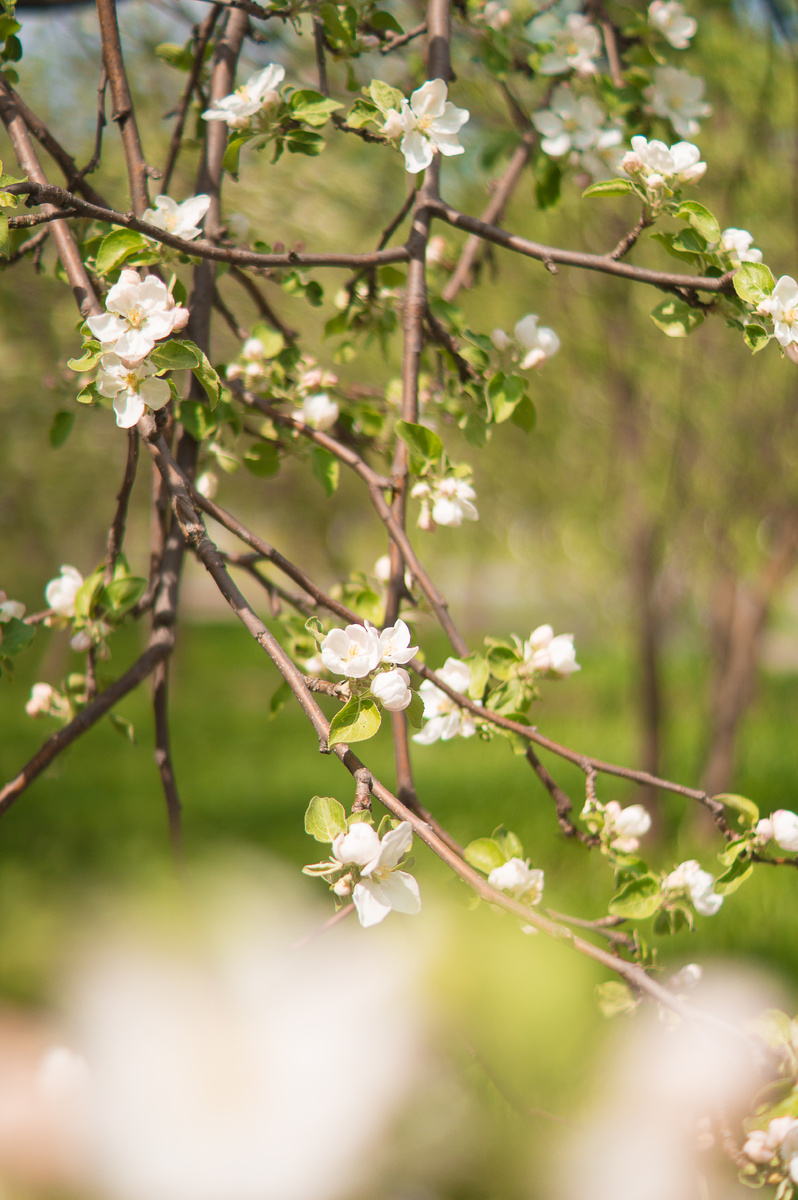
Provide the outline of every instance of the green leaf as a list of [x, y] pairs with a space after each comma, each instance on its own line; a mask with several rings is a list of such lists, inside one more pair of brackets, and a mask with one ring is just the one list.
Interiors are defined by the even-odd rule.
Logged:
[[49, 438], [50, 444], [53, 448], [57, 448], [63, 445], [66, 441], [73, 427], [75, 414], [73, 411], [65, 410], [60, 410], [54, 414], [49, 433]]
[[305, 814], [304, 827], [306, 832], [320, 842], [331, 843], [340, 833], [345, 833], [347, 828], [345, 808], [336, 798], [314, 796], [310, 802]]
[[95, 601], [103, 585], [103, 572], [99, 569], [88, 576], [77, 593], [75, 599], [75, 616], [79, 622], [85, 623], [91, 616]]
[[409, 724], [416, 729], [421, 729], [423, 724], [424, 703], [419, 694], [413, 691], [411, 702], [404, 711]]
[[527, 433], [529, 433], [535, 428], [536, 422], [536, 410], [534, 405], [528, 395], [523, 394], [513, 410], [511, 419], [513, 423]]
[[331, 114], [342, 107], [341, 103], [325, 97], [320, 93], [310, 90], [302, 90], [296, 92], [291, 96], [290, 105], [294, 118], [314, 127], [319, 127], [325, 124]]
[[9, 254], [9, 236], [8, 215], [4, 212], [0, 212], [0, 256], [8, 258]]
[[514, 832], [503, 829], [500, 825], [493, 833], [492, 837], [497, 841], [504, 853], [507, 861], [515, 857], [520, 859], [524, 859], [524, 854], [523, 845], [518, 837]]
[[462, 660], [470, 667], [470, 677], [468, 689], [468, 697], [473, 700], [482, 700], [490, 673], [487, 659], [483, 656], [475, 653]]
[[99, 343], [92, 341], [85, 346], [83, 355], [79, 358], [70, 359], [67, 364], [72, 370], [80, 373], [84, 373], [93, 370], [104, 353]]
[[475, 840], [465, 847], [464, 856], [467, 862], [472, 866], [488, 875], [494, 869], [503, 865], [508, 859], [498, 841], [493, 838], [483, 837]]
[[339, 481], [340, 467], [339, 461], [328, 451], [321, 447], [314, 447], [311, 456], [311, 461], [313, 476], [322, 486], [328, 498], [332, 496], [337, 489]]
[[239, 160], [242, 147], [251, 139], [251, 135], [240, 135], [230, 139], [224, 154], [222, 161], [223, 169], [233, 176], [237, 176], [239, 171]]
[[728, 895], [735, 891], [753, 872], [753, 864], [745, 859], [738, 859], [714, 882], [714, 891], [721, 895]]
[[317, 156], [322, 152], [325, 146], [324, 138], [319, 134], [303, 130], [293, 130], [286, 136], [286, 147], [290, 153], [299, 153], [309, 156]]
[[260, 442], [251, 446], [244, 455], [243, 462], [246, 469], [256, 477], [271, 477], [277, 474], [280, 468], [280, 458], [277, 446], [269, 442]]
[[743, 336], [745, 343], [754, 354], [763, 349], [769, 342], [770, 336], [764, 328], [755, 324], [749, 324], [744, 327]]
[[216, 424], [209, 411], [207, 404], [199, 401], [182, 400], [179, 405], [178, 419], [187, 431], [196, 441], [201, 442], [210, 432], [216, 428]]
[[399, 420], [396, 424], [396, 432], [400, 439], [407, 445], [411, 452], [427, 465], [437, 462], [443, 454], [443, 443], [435, 432], [422, 425]]
[[252, 331], [252, 336], [260, 342], [263, 348], [263, 358], [269, 360], [276, 357], [285, 349], [285, 341], [282, 333], [263, 323], [257, 323]]
[[561, 169], [558, 164], [543, 154], [537, 161], [535, 169], [535, 191], [536, 199], [539, 209], [546, 210], [555, 206], [559, 200], [560, 194], [562, 175]]
[[726, 807], [731, 808], [740, 814], [739, 823], [743, 826], [747, 824], [753, 826], [759, 821], [760, 815], [758, 806], [751, 800], [741, 795], [728, 793], [723, 793], [713, 796], [713, 800], [718, 800]]
[[716, 243], [720, 241], [721, 233], [718, 221], [706, 207], [695, 201], [682, 201], [677, 210], [676, 215], [688, 221], [691, 226], [709, 243]]
[[182, 340], [172, 339], [166, 342], [156, 344], [149, 357], [151, 362], [159, 369], [168, 369], [173, 370], [198, 368], [202, 360], [201, 352], [191, 340]]
[[27, 647], [34, 638], [36, 631], [35, 626], [28, 625], [18, 618], [12, 618], [0, 626], [0, 656], [6, 657], [16, 655]]
[[96, 255], [96, 269], [99, 274], [103, 275], [114, 269], [132, 255], [145, 250], [150, 251], [152, 247], [151, 242], [140, 233], [128, 229], [121, 228], [111, 231], [101, 242]]
[[221, 395], [221, 379], [203, 352], [198, 350], [201, 357], [199, 365], [193, 368], [194, 374], [203, 387], [208, 397], [211, 410], [215, 408]]
[[139, 577], [127, 576], [114, 580], [100, 592], [99, 599], [100, 604], [115, 615], [118, 616], [133, 606], [146, 589], [147, 580]]
[[494, 420], [496, 424], [502, 423], [511, 417], [524, 392], [524, 382], [520, 377], [513, 375], [506, 376], [503, 372], [499, 372], [489, 380], [487, 388], [487, 395], [493, 411]]
[[669, 337], [685, 337], [703, 323], [706, 315], [701, 311], [693, 308], [677, 298], [665, 300], [654, 308], [650, 314], [651, 318], [658, 327]]
[[516, 650], [508, 646], [496, 645], [490, 647], [487, 654], [487, 661], [491, 672], [498, 680], [509, 680], [512, 676], [515, 669], [521, 661], [521, 657]]
[[638, 1004], [638, 1000], [624, 982], [613, 980], [601, 984], [596, 987], [594, 993], [600, 1010], [605, 1017], [610, 1018], [631, 1013], [635, 1010]]
[[756, 305], [772, 293], [775, 283], [770, 269], [764, 264], [760, 263], [744, 262], [733, 276], [733, 283], [736, 293], [742, 300]]
[[374, 700], [367, 696], [353, 698], [334, 716], [331, 723], [329, 744], [330, 748], [343, 743], [352, 743], [368, 740], [376, 734], [381, 724], [381, 714], [378, 706]]
[[381, 113], [378, 107], [363, 99], [357, 99], [346, 117], [346, 122], [349, 127], [355, 129], [360, 129], [370, 123], [380, 124]]
[[370, 95], [376, 106], [382, 113], [386, 114], [393, 109], [401, 109], [401, 104], [404, 97], [401, 91], [380, 80], [372, 80], [368, 89]]
[[273, 692], [269, 705], [270, 720], [274, 720], [277, 715], [291, 698], [292, 694], [291, 689], [286, 680]]
[[381, 31], [389, 31], [401, 34], [405, 31], [398, 22], [390, 13], [383, 11], [375, 11], [368, 19], [372, 28]]
[[122, 736], [132, 744], [135, 744], [135, 732], [133, 724], [125, 718], [111, 711], [108, 715], [112, 725]]
[[675, 250], [692, 255], [701, 254], [706, 251], [707, 245], [707, 239], [701, 235], [698, 231], [689, 227], [681, 230], [673, 238], [672, 245]]
[[164, 61], [180, 70], [189, 71], [193, 64], [193, 55], [188, 47], [172, 43], [161, 43], [155, 47], [155, 54]]
[[632, 189], [632, 184], [631, 180], [618, 178], [600, 181], [591, 185], [583, 191], [582, 198], [601, 196], [611, 196], [628, 194]]
[[752, 848], [752, 841], [750, 835], [744, 835], [727, 844], [718, 854], [718, 859], [723, 865], [728, 867], [738, 860], [741, 856], [748, 857]]
[[613, 896], [608, 907], [611, 914], [625, 917], [643, 919], [651, 916], [660, 908], [662, 896], [659, 880], [651, 875], [644, 875], [627, 883]]

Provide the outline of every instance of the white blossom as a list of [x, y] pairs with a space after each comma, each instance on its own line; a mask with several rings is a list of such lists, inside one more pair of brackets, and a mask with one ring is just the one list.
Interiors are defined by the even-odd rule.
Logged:
[[192, 240], [201, 234], [200, 223], [206, 214], [210, 205], [210, 197], [205, 194], [199, 194], [180, 203], [165, 195], [158, 195], [155, 200], [155, 208], [146, 208], [142, 220], [164, 231], [187, 240]]
[[39, 682], [32, 686], [30, 698], [25, 706], [26, 713], [32, 717], [49, 713], [53, 702], [58, 693], [49, 683]]
[[83, 577], [77, 569], [69, 565], [62, 565], [59, 577], [49, 581], [45, 588], [44, 595], [48, 606], [61, 616], [70, 618], [75, 616], [75, 598], [84, 581]]
[[431, 484], [422, 480], [411, 489], [411, 496], [422, 500], [422, 508], [418, 526], [429, 531], [437, 525], [459, 527], [464, 520], [476, 521], [480, 518], [473, 501], [477, 498], [473, 487], [464, 479], [450, 474], [442, 479]]
[[550, 674], [556, 677], [564, 678], [581, 669], [575, 658], [575, 650], [572, 634], [562, 634], [555, 637], [552, 626], [547, 624], [538, 627], [532, 632], [529, 639], [523, 645], [523, 662], [521, 668], [521, 674]]
[[352, 896], [361, 925], [368, 927], [379, 923], [393, 910], [408, 914], [416, 914], [422, 909], [418, 882], [409, 873], [396, 869], [412, 843], [412, 829], [409, 822], [403, 822], [381, 839], [370, 825], [358, 821], [346, 834], [337, 835], [332, 848], [333, 857], [344, 865], [353, 864], [359, 868], [359, 881], [354, 885]]
[[682, 5], [678, 0], [652, 0], [648, 12], [648, 18], [650, 25], [660, 33], [674, 49], [686, 49], [697, 28], [697, 21], [686, 14]]
[[387, 711], [402, 711], [407, 708], [412, 699], [412, 692], [410, 688], [410, 677], [407, 671], [400, 667], [390, 671], [378, 673], [371, 682], [370, 687], [371, 692], [380, 702]]
[[579, 156], [579, 166], [595, 181], [613, 178], [618, 175], [623, 154], [619, 147], [623, 139], [623, 132], [621, 127], [611, 122], [600, 131], [593, 146], [581, 152]]
[[539, 367], [549, 358], [558, 352], [560, 345], [560, 341], [557, 335], [550, 327], [538, 327], [538, 316], [533, 314], [529, 314], [516, 323], [514, 333], [516, 341], [526, 352], [520, 364], [521, 369], [525, 370]]
[[[787, 1116], [770, 1120], [767, 1130], [754, 1130], [749, 1133], [746, 1141], [742, 1148], [742, 1152], [752, 1161], [760, 1165], [765, 1165], [770, 1163], [780, 1149], [786, 1137], [798, 1128], [798, 1121], [791, 1117]], [[790, 1171], [796, 1160], [794, 1154], [790, 1158]]]
[[790, 852], [798, 852], [798, 814], [788, 810], [777, 810], [771, 814], [772, 837], [782, 849]]
[[135, 425], [147, 407], [156, 411], [165, 406], [171, 394], [168, 382], [156, 376], [156, 368], [145, 360], [130, 366], [115, 353], [109, 353], [102, 356], [96, 382], [100, 394], [112, 399], [118, 427], [129, 428]]
[[188, 310], [177, 304], [164, 283], [153, 275], [147, 276], [143, 281], [135, 270], [123, 268], [118, 282], [110, 290], [106, 299], [106, 314], [87, 318], [87, 323], [91, 331], [100, 342], [104, 350], [111, 350], [128, 364], [134, 365], [142, 361], [152, 350], [156, 342], [183, 328], [189, 319]]
[[762, 251], [753, 247], [754, 237], [746, 230], [730, 227], [721, 233], [720, 248], [729, 254], [733, 266], [738, 266], [743, 262], [762, 262], [763, 256]]
[[217, 494], [219, 483], [218, 476], [212, 471], [204, 471], [197, 479], [195, 485], [197, 491], [207, 499], [213, 500]]
[[244, 342], [239, 355], [239, 361], [228, 365], [226, 369], [226, 378], [232, 379], [244, 378], [248, 384], [253, 384], [256, 380], [265, 377], [264, 348], [263, 343], [256, 337], [250, 337]]
[[330, 428], [339, 416], [339, 405], [324, 392], [305, 397], [302, 406], [302, 413], [305, 423], [319, 430], [325, 430]]
[[631, 177], [639, 177], [648, 189], [655, 192], [665, 186], [672, 188], [695, 182], [702, 177], [706, 170], [706, 163], [700, 160], [700, 151], [694, 144], [684, 141], [676, 143], [669, 147], [664, 143], [655, 139], [648, 141], [644, 136], [636, 136], [631, 139], [632, 150], [623, 157], [620, 165], [622, 170]]
[[761, 842], [765, 843], [773, 839], [773, 827], [770, 818], [763, 818], [758, 821], [754, 829], [755, 837]]
[[314, 359], [309, 356], [303, 359], [304, 369], [297, 382], [297, 389], [303, 393], [314, 393], [321, 389], [333, 387], [338, 383], [338, 375], [318, 365]]
[[597, 145], [605, 118], [605, 113], [590, 96], [575, 97], [567, 86], [560, 84], [554, 89], [548, 109], [540, 110], [532, 114], [532, 121], [536, 129], [542, 134], [541, 149], [552, 157], [560, 157], [572, 150], [585, 150]]
[[605, 807], [605, 827], [612, 839], [611, 844], [612, 848], [624, 853], [633, 853], [639, 848], [639, 838], [647, 833], [651, 827], [651, 818], [644, 806], [637, 804], [622, 808], [616, 801], [610, 801]]
[[205, 120], [218, 120], [226, 122], [230, 129], [241, 129], [250, 126], [251, 118], [264, 108], [279, 103], [279, 94], [276, 89], [285, 77], [285, 69], [279, 64], [268, 64], [265, 68], [251, 76], [245, 84], [237, 88], [235, 92], [223, 98], [202, 114]]
[[791, 277], [782, 275], [777, 282], [770, 296], [761, 301], [757, 308], [759, 314], [770, 316], [773, 321], [775, 337], [784, 348], [798, 343], [798, 283]]
[[713, 108], [702, 99], [705, 85], [703, 79], [671, 66], [656, 67], [653, 74], [653, 83], [643, 92], [648, 102], [647, 111], [670, 121], [677, 134], [684, 138], [696, 136], [700, 129], [699, 121], [711, 114]]
[[598, 70], [592, 60], [601, 53], [601, 40], [597, 28], [582, 13], [569, 13], [562, 23], [554, 12], [547, 12], [534, 19], [529, 26], [530, 37], [536, 42], [552, 44], [552, 50], [542, 56], [538, 69], [542, 75], [562, 74], [572, 70], [582, 76], [593, 74]]
[[350, 625], [343, 629], [333, 629], [323, 640], [320, 646], [322, 663], [330, 672], [353, 678], [363, 678], [377, 667], [381, 658], [380, 640], [376, 629], [367, 623], [365, 627], [358, 625]]
[[374, 563], [373, 573], [378, 582], [384, 585], [389, 582], [391, 575], [390, 555], [383, 555]]
[[512, 13], [510, 9], [501, 5], [497, 0], [488, 0], [481, 12], [477, 14], [478, 18], [482, 20], [490, 27], [496, 30], [500, 30], [507, 27], [512, 21]]
[[690, 991], [697, 987], [703, 976], [703, 968], [698, 963], [687, 963], [669, 979], [667, 985], [671, 990], [678, 991]]
[[716, 915], [723, 902], [723, 896], [715, 893], [713, 889], [714, 879], [710, 873], [702, 869], [696, 860], [689, 860], [682, 863], [666, 877], [663, 886], [666, 891], [687, 891], [697, 912], [706, 916]]
[[11, 619], [22, 619], [24, 615], [26, 608], [25, 604], [18, 601], [9, 600], [5, 592], [0, 590], [0, 624], [8, 623]]
[[524, 899], [531, 904], [538, 904], [542, 896], [544, 884], [544, 871], [540, 869], [531, 869], [528, 861], [513, 857], [502, 865], [493, 869], [488, 876], [488, 883], [498, 890], [504, 891], [518, 900]]
[[405, 157], [407, 172], [416, 174], [431, 165], [435, 150], [446, 156], [463, 154], [464, 149], [458, 142], [457, 134], [470, 117], [468, 111], [457, 107], [447, 99], [447, 85], [442, 79], [429, 81], [412, 93], [409, 101], [403, 98], [401, 109], [389, 111], [382, 132], [391, 139], [402, 137], [400, 148]]
[[418, 646], [410, 646], [411, 634], [407, 624], [400, 618], [394, 626], [385, 628], [379, 636], [381, 656], [381, 661], [394, 664], [405, 664], [411, 660], [418, 650]]
[[[427, 723], [421, 731], [413, 736], [413, 740], [421, 744], [431, 744], [439, 740], [448, 740], [456, 736], [471, 737], [476, 731], [476, 725], [470, 713], [462, 709], [445, 693], [429, 680], [424, 680], [418, 690], [424, 704], [424, 713]], [[466, 663], [450, 657], [437, 673], [441, 680], [457, 692], [466, 693], [470, 682], [470, 668]]]

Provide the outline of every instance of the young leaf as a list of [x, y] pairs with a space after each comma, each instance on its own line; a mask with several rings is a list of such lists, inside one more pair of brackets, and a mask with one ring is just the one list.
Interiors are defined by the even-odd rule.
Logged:
[[400, 109], [403, 97], [403, 93], [380, 80], [372, 80], [369, 86], [369, 93], [377, 108], [383, 113], [387, 113], [393, 109]]
[[685, 337], [703, 323], [706, 315], [701, 311], [693, 308], [677, 298], [664, 300], [652, 310], [650, 315], [655, 324], [669, 337]]
[[774, 290], [775, 283], [771, 270], [764, 264], [760, 263], [744, 262], [733, 276], [733, 283], [736, 293], [742, 300], [757, 305]]
[[631, 1013], [635, 1010], [639, 1002], [626, 984], [617, 980], [612, 980], [596, 986], [594, 993], [600, 1010], [605, 1017], [610, 1018]]
[[245, 468], [252, 474], [258, 477], [271, 477], [279, 473], [280, 463], [279, 451], [273, 443], [267, 442], [259, 442], [251, 446], [245, 454], [243, 460]]
[[695, 201], [683, 201], [678, 207], [676, 215], [688, 221], [693, 228], [698, 233], [709, 243], [716, 243], [720, 241], [721, 233], [719, 223], [706, 207]]
[[421, 729], [423, 723], [424, 703], [420, 696], [414, 692], [410, 703], [404, 711], [409, 724], [415, 729]]
[[25, 649], [34, 638], [37, 627], [25, 624], [22, 620], [13, 617], [2, 625], [2, 641], [0, 641], [0, 655], [4, 657], [15, 655]]
[[198, 350], [201, 357], [199, 365], [193, 368], [194, 373], [206, 392], [211, 410], [215, 408], [221, 395], [221, 381], [219, 375], [211, 365], [205, 354]]
[[336, 836], [347, 831], [346, 814], [343, 806], [336, 798], [314, 796], [310, 802], [305, 814], [304, 823], [305, 831], [319, 842], [332, 843]]
[[53, 448], [57, 448], [63, 445], [66, 441], [73, 427], [75, 415], [73, 411], [65, 410], [60, 410], [54, 414], [49, 433], [49, 438], [50, 444]]
[[493, 838], [483, 837], [473, 841], [464, 849], [464, 857], [470, 865], [488, 875], [494, 869], [503, 865], [508, 859], [498, 841]]
[[340, 465], [337, 459], [328, 451], [321, 447], [315, 447], [311, 455], [313, 476], [322, 486], [328, 498], [334, 494], [338, 487], [340, 470]]
[[608, 905], [610, 914], [624, 917], [642, 919], [652, 916], [660, 907], [662, 895], [659, 880], [650, 874], [627, 882], [613, 897]]
[[309, 90], [302, 90], [294, 93], [291, 97], [290, 104], [294, 118], [314, 127], [321, 127], [326, 123], [330, 115], [343, 106], [338, 102], [330, 99], [315, 91]]
[[632, 189], [632, 180], [617, 178], [600, 181], [591, 185], [583, 191], [582, 198], [598, 196], [611, 196], [628, 194]]
[[758, 806], [752, 801], [744, 796], [728, 793], [721, 793], [712, 798], [718, 800], [725, 806], [733, 809], [741, 815], [738, 819], [740, 824], [753, 826], [759, 821], [760, 815]]
[[151, 250], [152, 246], [151, 242], [141, 234], [135, 231], [123, 228], [119, 228], [113, 231], [103, 238], [96, 255], [96, 269], [99, 274], [104, 275], [118, 266], [128, 258], [138, 252]]
[[754, 324], [749, 324], [744, 327], [743, 333], [743, 337], [746, 344], [753, 353], [757, 353], [767, 345], [770, 339], [768, 332], [761, 326]]
[[753, 872], [753, 863], [740, 858], [735, 861], [723, 874], [716, 879], [713, 890], [720, 895], [728, 895], [735, 891]]
[[151, 353], [150, 360], [159, 369], [168, 369], [173, 370], [198, 368], [201, 362], [201, 353], [194, 343], [188, 340], [172, 339], [166, 342], [157, 344]]
[[437, 462], [443, 454], [443, 443], [435, 432], [422, 425], [399, 420], [396, 425], [397, 434], [415, 456], [419, 458], [426, 464], [431, 464]]
[[329, 744], [330, 748], [343, 743], [352, 743], [367, 740], [376, 735], [381, 723], [381, 714], [376, 702], [368, 697], [354, 697], [334, 716], [331, 723]]

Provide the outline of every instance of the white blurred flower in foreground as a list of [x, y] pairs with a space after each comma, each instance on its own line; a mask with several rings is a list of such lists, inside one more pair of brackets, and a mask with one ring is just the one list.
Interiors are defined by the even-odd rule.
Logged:
[[763, 256], [762, 251], [753, 247], [754, 236], [746, 230], [731, 227], [724, 230], [721, 235], [720, 248], [730, 255], [733, 266], [738, 266], [743, 262], [762, 262]]
[[447, 99], [447, 85], [442, 79], [436, 79], [427, 82], [411, 94], [409, 102], [403, 97], [401, 111], [393, 110], [388, 113], [382, 131], [390, 139], [402, 138], [400, 147], [406, 161], [406, 171], [416, 174], [431, 165], [435, 151], [447, 156], [463, 154], [464, 149], [459, 143], [457, 136], [460, 129], [469, 119], [468, 111], [457, 107]]
[[327, 393], [322, 392], [314, 395], [307, 396], [302, 403], [302, 417], [305, 423], [318, 430], [327, 430], [335, 423], [339, 414], [339, 405], [329, 397]]
[[[752, 1161], [760, 1165], [766, 1165], [774, 1159], [786, 1137], [798, 1128], [798, 1121], [789, 1116], [770, 1120], [767, 1130], [755, 1130], [749, 1133], [746, 1141], [742, 1148], [742, 1152]], [[790, 1161], [791, 1174], [794, 1156]]]
[[532, 114], [532, 121], [536, 129], [542, 134], [541, 150], [552, 157], [561, 157], [572, 149], [585, 150], [595, 145], [600, 137], [606, 114], [591, 96], [575, 97], [568, 87], [561, 84], [554, 89], [548, 109], [540, 110]]
[[686, 49], [697, 28], [697, 23], [695, 19], [687, 15], [682, 5], [676, 0], [652, 0], [648, 13], [648, 19], [651, 26], [663, 35], [672, 47], [676, 49]]
[[[424, 713], [427, 723], [419, 733], [413, 735], [413, 740], [420, 744], [430, 744], [440, 740], [449, 740], [456, 736], [469, 737], [476, 733], [476, 725], [471, 714], [458, 707], [456, 702], [429, 680], [424, 680], [418, 690], [424, 704]], [[466, 663], [450, 657], [436, 673], [440, 679], [454, 690], [466, 694], [470, 681], [470, 668]]]
[[47, 682], [38, 682], [33, 684], [30, 697], [25, 706], [25, 710], [28, 715], [35, 718], [46, 715], [51, 715], [61, 719], [66, 719], [71, 715], [70, 701]]
[[711, 115], [712, 107], [702, 99], [705, 85], [704, 80], [685, 71], [670, 66], [656, 67], [653, 74], [654, 82], [646, 88], [644, 94], [648, 102], [647, 111], [670, 121], [675, 131], [683, 138], [693, 137], [700, 132], [699, 120]]
[[798, 852], [798, 814], [788, 810], [777, 810], [771, 814], [770, 821], [772, 832], [772, 837], [781, 848], [789, 852]]
[[363, 822], [356, 822], [347, 833], [338, 835], [332, 845], [332, 856], [343, 865], [353, 865], [359, 868], [359, 880], [354, 885], [352, 896], [361, 925], [368, 927], [382, 922], [392, 910], [407, 914], [416, 914], [422, 909], [418, 884], [413, 876], [397, 868], [412, 844], [412, 828], [408, 822], [403, 822], [380, 838], [372, 826]]
[[155, 208], [146, 208], [142, 220], [164, 231], [187, 240], [192, 240], [201, 234], [200, 223], [208, 211], [210, 204], [210, 196], [203, 194], [199, 194], [180, 203], [165, 195], [158, 195], [155, 200]]
[[285, 69], [279, 64], [269, 64], [262, 70], [254, 74], [233, 93], [216, 102], [214, 106], [203, 112], [202, 116], [206, 121], [215, 120], [225, 121], [230, 129], [241, 129], [249, 126], [252, 118], [264, 108], [279, 103], [279, 94], [276, 89], [285, 77]]
[[82, 576], [77, 569], [69, 565], [62, 565], [60, 576], [52, 580], [46, 585], [44, 593], [48, 606], [61, 616], [73, 617], [75, 613], [75, 598], [84, 581]]
[[[354, 930], [339, 928], [301, 948], [290, 948], [296, 936], [297, 898], [282, 893], [268, 905], [247, 891], [238, 904], [229, 900], [181, 944], [161, 929], [153, 933], [153, 945], [133, 945], [118, 936], [103, 947], [75, 983], [73, 1009], [78, 1042], [89, 1064], [91, 1082], [89, 1120], [95, 1178], [107, 1200], [342, 1200], [364, 1187], [380, 1148], [379, 1140], [406, 1093], [416, 1066], [417, 1008], [413, 994], [414, 964], [400, 946], [381, 937], [364, 946]], [[359, 1104], [356, 1118], [343, 1097], [351, 1080], [373, 1079], [379, 1063], [379, 1085], [368, 1089], [368, 1103]]]
[[680, 864], [663, 882], [663, 890], [668, 891], [678, 891], [687, 892], [697, 912], [702, 915], [708, 916], [715, 915], [723, 904], [723, 896], [714, 892], [714, 878], [710, 873], [702, 869], [696, 860], [689, 860]]
[[543, 75], [563, 74], [572, 70], [583, 77], [595, 73], [597, 69], [593, 61], [601, 52], [601, 39], [597, 29], [582, 13], [568, 13], [563, 23], [554, 12], [546, 12], [533, 19], [529, 27], [530, 38], [537, 43], [549, 43], [553, 48], [542, 56], [538, 70]]
[[525, 901], [533, 905], [539, 903], [543, 893], [544, 881], [544, 870], [530, 868], [529, 861], [513, 857], [500, 866], [493, 869], [488, 876], [488, 883], [498, 890], [504, 891], [516, 899]]

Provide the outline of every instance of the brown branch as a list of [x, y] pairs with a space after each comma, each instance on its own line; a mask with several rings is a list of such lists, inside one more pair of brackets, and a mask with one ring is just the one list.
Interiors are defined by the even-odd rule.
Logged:
[[264, 319], [282, 334], [286, 341], [291, 342], [295, 341], [298, 335], [297, 331], [291, 329], [284, 324], [255, 283], [246, 273], [233, 265], [230, 270], [229, 274], [247, 293], [255, 303], [259, 316]]
[[49, 229], [45, 228], [32, 237], [25, 240], [20, 247], [5, 260], [0, 260], [0, 268], [6, 268], [19, 261], [28, 254], [40, 251], [44, 244], [50, 233]]
[[457, 342], [437, 319], [428, 304], [425, 311], [425, 320], [429, 331], [433, 339], [451, 356], [454, 361], [461, 383], [465, 383], [478, 377], [478, 373], [462, 356], [459, 352], [459, 347]]
[[117, 20], [115, 0], [97, 0], [97, 7], [102, 46], [103, 61], [110, 85], [114, 111], [112, 119], [118, 124], [123, 145], [133, 209], [139, 217], [149, 205], [147, 180], [149, 172], [143, 153], [124, 64]]
[[217, 285], [213, 292], [213, 307], [218, 312], [233, 334], [236, 337], [243, 341], [248, 337], [248, 332], [246, 328], [240, 324], [221, 296]]
[[608, 17], [602, 16], [599, 21], [613, 84], [614, 88], [621, 89], [625, 88], [625, 81], [623, 73], [623, 68], [619, 54], [615, 27]]
[[323, 22], [315, 15], [313, 21], [314, 48], [318, 75], [319, 92], [325, 96], [329, 95], [326, 66], [324, 30]]
[[159, 772], [166, 804], [171, 845], [175, 864], [181, 867], [184, 863], [184, 847], [182, 823], [182, 807], [177, 787], [171, 754], [168, 708], [168, 660], [163, 660], [157, 664], [153, 678], [153, 704], [155, 731], [155, 749], [154, 756]]
[[12, 217], [8, 218], [8, 228], [13, 229], [33, 228], [56, 220], [60, 220], [79, 215], [77, 210], [61, 209], [56, 209], [48, 212]]
[[428, 206], [432, 214], [453, 227], [466, 230], [492, 243], [544, 263], [551, 269], [560, 264], [598, 272], [648, 284], [662, 290], [685, 289], [731, 295], [734, 291], [732, 281], [733, 271], [718, 277], [690, 276], [658, 271], [614, 261], [611, 257], [550, 247], [534, 242], [463, 214], [439, 200], [429, 200]]
[[135, 481], [138, 458], [138, 431], [134, 428], [129, 428], [126, 460], [122, 483], [118, 494], [116, 511], [108, 534], [104, 572], [104, 586], [108, 586], [113, 579], [115, 566], [124, 538], [127, 513], [130, 496]]
[[413, 40], [427, 32], [427, 22], [425, 21], [406, 32], [382, 43], [380, 47], [380, 53], [384, 55], [388, 54]]
[[167, 194], [180, 150], [186, 120], [192, 96], [196, 88], [203, 67], [206, 47], [223, 9], [223, 4], [214, 3], [212, 10], [194, 31], [195, 46], [192, 66], [180, 102], [163, 172], [160, 193]]
[[608, 257], [613, 260], [617, 261], [623, 258], [635, 244], [642, 232], [653, 224], [653, 221], [648, 214], [645, 206], [635, 227], [624, 235], [613, 250], [609, 253]]
[[597, 844], [598, 839], [577, 827], [569, 817], [573, 807], [570, 797], [561, 789], [537, 756], [531, 746], [527, 746], [526, 758], [537, 776], [551, 796], [555, 803], [557, 819], [561, 830], [566, 837], [575, 837], [579, 840], [591, 844]]
[[99, 165], [101, 160], [103, 136], [107, 121], [105, 114], [105, 100], [108, 82], [107, 72], [103, 64], [97, 91], [97, 113], [95, 131], [95, 140], [94, 149], [91, 157], [85, 166], [78, 172], [78, 179], [83, 180], [85, 176], [94, 172]]

